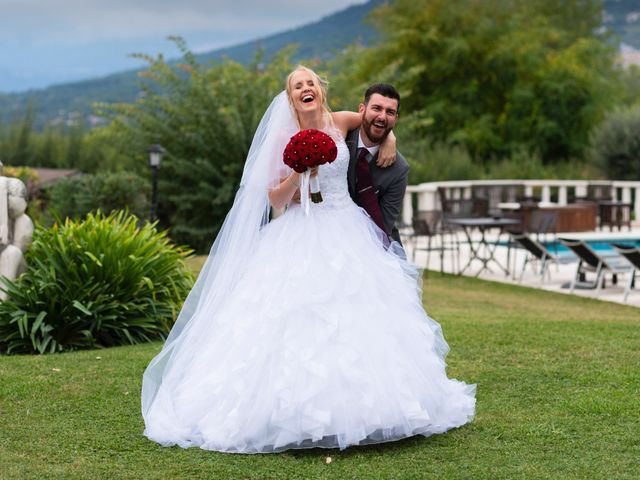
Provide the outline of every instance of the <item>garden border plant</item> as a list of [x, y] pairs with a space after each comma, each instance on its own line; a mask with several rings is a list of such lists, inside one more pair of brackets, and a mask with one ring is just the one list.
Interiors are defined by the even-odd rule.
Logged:
[[84, 220], [68, 220], [48, 228], [37, 228], [33, 242], [26, 254], [27, 271], [14, 281], [6, 280], [4, 288], [10, 298], [0, 304], [0, 353], [38, 353], [139, 343], [161, 338], [169, 331], [183, 301], [193, 284], [193, 274], [184, 262], [191, 250], [171, 244], [166, 233], [156, 231], [155, 224], [146, 223], [140, 226], [138, 218], [122, 210], [106, 215], [102, 213], [88, 214]]

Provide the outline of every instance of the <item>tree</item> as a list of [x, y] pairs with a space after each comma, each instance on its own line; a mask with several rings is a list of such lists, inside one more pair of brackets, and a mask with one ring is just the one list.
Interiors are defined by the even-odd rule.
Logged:
[[624, 69], [622, 73], [622, 85], [620, 103], [623, 107], [640, 103], [640, 66], [636, 65], [630, 65], [629, 67]]
[[34, 114], [32, 105], [30, 103], [20, 126], [16, 144], [13, 154], [11, 157], [11, 163], [14, 165], [23, 166], [30, 165], [30, 158], [31, 140], [33, 129]]
[[559, 2], [552, 0], [397, 0], [374, 11], [373, 21], [384, 34], [384, 39], [380, 44], [341, 61], [351, 64], [350, 72], [338, 79], [338, 91], [345, 92], [344, 82], [359, 86], [383, 76], [397, 85], [402, 96], [401, 112], [416, 136], [428, 136], [433, 142], [444, 142], [465, 146], [476, 161], [507, 156], [524, 148], [532, 153], [538, 152], [546, 162], [580, 156], [588, 145], [589, 132], [602, 117], [613, 97], [618, 73], [614, 64], [615, 50], [596, 29], [600, 24], [601, 3], [593, 0], [570, 0]]
[[271, 99], [283, 88], [285, 78], [291, 67], [287, 59], [290, 51], [283, 52], [266, 66], [262, 65], [259, 57], [249, 67], [231, 61], [205, 66], [199, 64], [180, 38], [173, 39], [184, 55], [184, 62], [174, 67], [167, 64], [161, 55], [157, 58], [139, 55], [150, 63], [144, 77], [152, 80], [151, 85], [143, 85], [144, 95], [134, 104], [100, 105], [101, 113], [111, 119], [111, 123], [102, 134], [103, 138], [111, 137], [114, 145], [120, 145], [122, 153], [130, 152], [139, 174], [147, 174], [146, 151], [150, 144], [160, 143], [168, 152], [160, 170], [159, 197], [159, 215], [162, 226], [171, 228], [171, 237], [179, 243], [185, 243], [200, 251], [208, 250], [232, 203], [254, 132]]
[[621, 180], [637, 180], [640, 176], [640, 105], [614, 111], [608, 114], [603, 122], [594, 130], [592, 138], [592, 149], [591, 153], [594, 161], [609, 178]]

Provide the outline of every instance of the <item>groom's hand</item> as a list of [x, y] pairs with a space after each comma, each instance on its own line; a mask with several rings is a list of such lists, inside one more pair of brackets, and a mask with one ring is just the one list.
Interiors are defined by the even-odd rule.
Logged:
[[380, 145], [380, 147], [376, 164], [378, 167], [385, 168], [391, 166], [396, 160], [396, 138], [392, 130], [383, 141]]
[[396, 156], [395, 149], [392, 154], [384, 154], [384, 152], [380, 151], [376, 163], [376, 165], [382, 168], [385, 168], [391, 166], [396, 160]]

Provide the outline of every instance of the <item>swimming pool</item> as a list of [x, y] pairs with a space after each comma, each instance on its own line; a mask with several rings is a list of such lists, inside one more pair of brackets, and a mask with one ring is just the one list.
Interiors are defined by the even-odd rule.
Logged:
[[[586, 240], [586, 242], [595, 252], [603, 254], [618, 254], [611, 244], [614, 243], [632, 247], [640, 247], [640, 238], [636, 238], [634, 239], [627, 239], [597, 240]], [[561, 254], [570, 252], [570, 249], [558, 241], [554, 242], [541, 242], [552, 252]]]
[[[602, 232], [580, 233], [571, 234], [559, 233], [556, 237], [571, 240], [583, 240], [597, 253], [604, 256], [615, 255], [619, 255], [611, 244], [614, 243], [632, 247], [640, 247], [640, 232]], [[559, 240], [553, 241], [545, 241], [544, 235], [538, 241], [542, 244], [552, 253], [561, 256], [574, 256], [569, 248], [561, 244]], [[509, 241], [503, 238], [497, 245], [508, 247]], [[532, 238], [536, 239], [536, 234], [531, 234]]]

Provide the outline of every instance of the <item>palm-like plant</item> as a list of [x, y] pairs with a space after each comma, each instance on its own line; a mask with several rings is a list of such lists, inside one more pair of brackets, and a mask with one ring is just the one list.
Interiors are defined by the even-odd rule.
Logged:
[[27, 255], [28, 270], [15, 281], [5, 280], [5, 287], [10, 299], [0, 304], [0, 350], [9, 353], [58, 352], [63, 350], [137, 343], [161, 338], [169, 331], [182, 301], [193, 284], [193, 275], [183, 261], [192, 251], [170, 244], [165, 232], [157, 232], [152, 224], [138, 225], [138, 218], [121, 211], [106, 216], [101, 213], [90, 214], [82, 221], [67, 220], [48, 229], [38, 229]]

